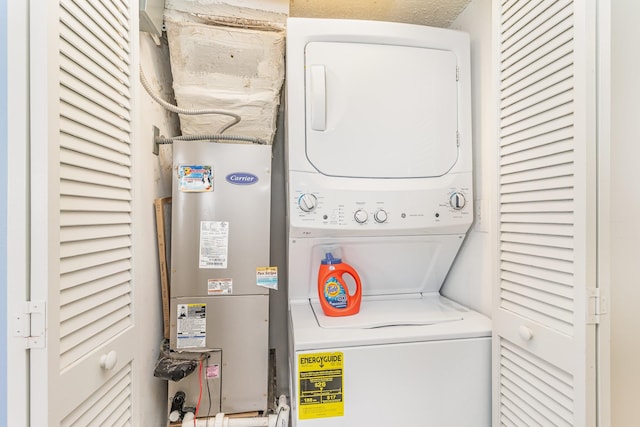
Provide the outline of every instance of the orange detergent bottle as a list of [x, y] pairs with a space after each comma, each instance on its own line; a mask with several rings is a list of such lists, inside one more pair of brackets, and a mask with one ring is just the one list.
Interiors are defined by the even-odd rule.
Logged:
[[[324, 259], [321, 262], [318, 278], [318, 291], [320, 303], [325, 315], [335, 317], [353, 315], [359, 312], [361, 300], [361, 283], [358, 275], [354, 268], [347, 264], [342, 262], [341, 258], [335, 258], [331, 252], [327, 252]], [[355, 282], [355, 291], [351, 295], [343, 277], [345, 274], [351, 276]]]

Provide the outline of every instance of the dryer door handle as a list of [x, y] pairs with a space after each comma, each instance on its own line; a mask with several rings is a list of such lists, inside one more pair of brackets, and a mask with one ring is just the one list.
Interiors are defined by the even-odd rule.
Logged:
[[311, 130], [322, 131], [326, 130], [326, 90], [325, 67], [324, 65], [310, 65], [310, 92], [311, 114]]

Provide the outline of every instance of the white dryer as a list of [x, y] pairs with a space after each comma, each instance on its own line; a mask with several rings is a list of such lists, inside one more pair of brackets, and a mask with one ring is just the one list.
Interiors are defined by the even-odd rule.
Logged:
[[[440, 295], [440, 289], [473, 220], [469, 42], [468, 35], [456, 31], [405, 24], [364, 21], [289, 18], [287, 32], [287, 123], [288, 283], [292, 421], [295, 427], [422, 426], [482, 427], [490, 425], [491, 360], [491, 324], [488, 318]], [[361, 279], [363, 296], [360, 312], [353, 316], [327, 317], [318, 304], [317, 279], [320, 264], [327, 246], [339, 246], [344, 260], [356, 269]]]

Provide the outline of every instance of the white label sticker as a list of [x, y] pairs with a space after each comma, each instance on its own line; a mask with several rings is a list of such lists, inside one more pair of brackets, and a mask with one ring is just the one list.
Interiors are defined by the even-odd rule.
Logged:
[[211, 365], [207, 366], [206, 371], [206, 378], [208, 379], [212, 379], [219, 378], [220, 376], [220, 365], [214, 364], [215, 365]]
[[208, 279], [208, 295], [232, 294], [233, 288], [232, 279]]
[[199, 266], [199, 268], [227, 268], [229, 232], [229, 223], [226, 221], [201, 221], [200, 226]]
[[265, 288], [277, 290], [278, 288], [278, 282], [277, 267], [258, 267], [256, 270], [256, 281], [257, 285]]
[[206, 347], [206, 304], [177, 304], [177, 348], [202, 348]]

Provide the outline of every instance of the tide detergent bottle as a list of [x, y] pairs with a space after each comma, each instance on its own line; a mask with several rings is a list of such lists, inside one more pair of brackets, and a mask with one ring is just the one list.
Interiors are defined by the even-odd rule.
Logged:
[[[343, 262], [341, 258], [335, 257], [330, 251], [325, 253], [325, 257], [321, 262], [318, 277], [318, 291], [320, 303], [325, 315], [334, 317], [354, 315], [359, 312], [361, 300], [361, 283], [360, 278], [354, 268], [348, 264]], [[351, 295], [344, 279], [343, 275], [348, 275], [352, 277], [355, 282], [355, 291]]]

